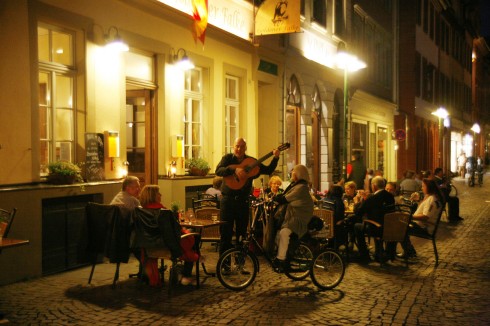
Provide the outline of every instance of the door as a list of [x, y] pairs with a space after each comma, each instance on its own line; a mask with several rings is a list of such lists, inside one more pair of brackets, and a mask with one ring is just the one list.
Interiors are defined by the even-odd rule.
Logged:
[[157, 115], [154, 104], [153, 90], [141, 89], [143, 90], [128, 90], [126, 93], [126, 144], [128, 167], [128, 175], [136, 176], [140, 179], [141, 187], [145, 184], [157, 184], [157, 130], [156, 126], [157, 120]]

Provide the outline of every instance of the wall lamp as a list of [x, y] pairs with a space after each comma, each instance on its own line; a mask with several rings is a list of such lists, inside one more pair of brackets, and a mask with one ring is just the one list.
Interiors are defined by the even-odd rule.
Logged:
[[189, 58], [184, 48], [179, 48], [176, 52], [173, 48], [172, 51], [172, 63], [174, 64], [182, 70], [186, 71], [187, 70], [193, 69], [195, 66]]
[[[108, 30], [107, 34], [103, 35], [106, 43], [106, 47], [115, 51], [120, 52], [127, 52], [129, 49], [128, 45], [123, 41], [119, 34], [117, 27], [113, 26], [110, 26]], [[111, 36], [111, 31], [113, 31], [112, 35]]]
[[127, 52], [129, 49], [128, 45], [123, 41], [119, 34], [118, 28], [114, 26], [110, 26], [107, 31], [107, 33], [106, 33], [101, 25], [97, 24], [93, 24], [94, 30], [94, 34], [95, 32], [95, 27], [98, 27], [102, 33], [104, 40], [104, 44], [106, 48], [112, 50], [116, 52]]

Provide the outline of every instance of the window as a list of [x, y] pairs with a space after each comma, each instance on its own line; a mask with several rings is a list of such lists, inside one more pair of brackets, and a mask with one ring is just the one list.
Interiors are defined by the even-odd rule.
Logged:
[[184, 138], [185, 158], [188, 159], [201, 157], [202, 153], [202, 120], [203, 102], [202, 77], [203, 73], [201, 68], [195, 68], [185, 72], [184, 117]]
[[225, 152], [230, 154], [233, 150], [234, 140], [238, 138], [239, 132], [239, 110], [240, 106], [239, 95], [239, 78], [233, 76], [227, 75], [225, 78], [226, 82], [225, 97]]
[[76, 71], [74, 65], [74, 34], [54, 27], [40, 24], [38, 28], [38, 42], [39, 78], [38, 84], [39, 92], [40, 150], [40, 176], [48, 175], [47, 167], [49, 163], [62, 160], [67, 161], [73, 161], [75, 148], [75, 106], [75, 77]]
[[320, 25], [325, 28], [326, 28], [326, 1], [324, 0], [313, 0], [313, 9], [312, 20]]
[[343, 0], [335, 0], [335, 9], [334, 7], [335, 13], [335, 33], [336, 35], [343, 36], [345, 31], [345, 22], [344, 15]]
[[360, 152], [362, 157], [366, 157], [367, 137], [367, 126], [368, 125], [359, 123], [353, 122], [351, 128], [352, 128], [351, 137], [352, 137], [351, 150], [352, 153], [357, 152], [355, 151]]

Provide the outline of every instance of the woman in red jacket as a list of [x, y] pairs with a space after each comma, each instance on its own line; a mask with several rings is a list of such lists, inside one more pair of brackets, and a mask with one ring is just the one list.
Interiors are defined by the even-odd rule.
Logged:
[[[180, 283], [183, 285], [195, 284], [195, 281], [192, 277], [192, 271], [193, 265], [199, 258], [199, 254], [193, 250], [195, 243], [195, 238], [192, 236], [188, 236], [188, 237], [181, 239], [180, 245], [182, 249], [182, 256], [179, 258], [184, 261], [184, 268], [182, 273], [182, 277]], [[141, 191], [140, 196], [140, 202], [143, 208], [154, 209], [167, 209], [162, 205], [161, 200], [162, 196], [159, 190], [159, 185], [145, 185]], [[187, 229], [183, 228], [181, 230], [182, 234], [190, 233]]]

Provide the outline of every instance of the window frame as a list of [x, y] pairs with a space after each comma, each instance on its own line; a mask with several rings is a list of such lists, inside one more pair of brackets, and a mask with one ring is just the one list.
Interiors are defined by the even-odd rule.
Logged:
[[[45, 120], [47, 124], [46, 129], [46, 137], [41, 137], [41, 124], [40, 127], [39, 139], [40, 143], [39, 149], [40, 161], [40, 176], [47, 176], [49, 172], [47, 166], [51, 163], [61, 160], [73, 162], [76, 160], [77, 128], [77, 70], [75, 65], [76, 61], [76, 32], [74, 31], [41, 22], [38, 22], [37, 27], [48, 30], [49, 36], [48, 44], [49, 58], [50, 61], [40, 60], [38, 51], [38, 87], [40, 87], [39, 78], [41, 74], [47, 74], [48, 86], [45, 93], [50, 99], [43, 105], [40, 98], [42, 94], [42, 90], [38, 88], [39, 94], [38, 110], [40, 124], [42, 120], [40, 109], [45, 107], [47, 116]], [[53, 32], [66, 34], [71, 37], [70, 52], [71, 50], [71, 61], [72, 65], [67, 65], [53, 61]], [[71, 114], [70, 120], [71, 124], [71, 131], [68, 139], [57, 138], [56, 118], [58, 110], [68, 110]], [[71, 107], [67, 107], [58, 105], [59, 101], [57, 95], [57, 80], [58, 76], [70, 78], [71, 82], [70, 88], [71, 102]], [[69, 158], [61, 157], [62, 153], [61, 145], [57, 149], [57, 143], [70, 143]], [[43, 142], [47, 144], [47, 155], [46, 160], [43, 160], [44, 155], [41, 151]], [[37, 40], [39, 47], [39, 37]], [[57, 154], [59, 149], [59, 155]]]
[[[226, 73], [225, 78], [225, 138], [225, 153], [232, 153], [233, 151], [235, 137], [233, 137], [231, 132], [232, 128], [235, 128], [234, 136], [238, 136], [240, 133], [239, 125], [240, 110], [240, 78]], [[229, 98], [229, 80], [235, 80], [235, 88], [234, 93], [236, 94], [236, 98]], [[230, 120], [231, 115], [230, 111], [233, 106], [236, 110], [235, 115], [235, 120], [233, 124]]]

